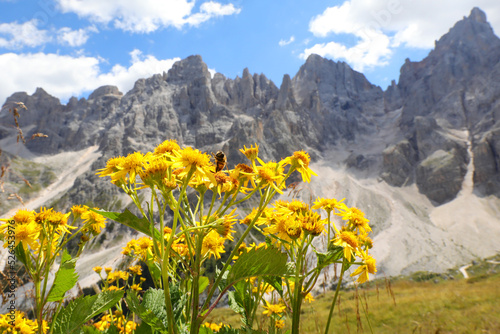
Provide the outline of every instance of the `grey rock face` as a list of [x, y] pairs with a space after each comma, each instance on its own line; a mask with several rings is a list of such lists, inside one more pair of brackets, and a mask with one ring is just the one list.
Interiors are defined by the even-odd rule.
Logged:
[[437, 202], [437, 204], [442, 204], [454, 199], [461, 189], [462, 182], [466, 172], [467, 163], [459, 153], [454, 149], [448, 151], [438, 150], [422, 161], [418, 166], [416, 170], [416, 182], [420, 192], [424, 194], [431, 200]]
[[412, 183], [414, 179], [414, 167], [417, 161], [417, 153], [408, 140], [404, 140], [383, 150], [383, 169], [381, 175], [382, 179], [392, 186], [400, 187]]

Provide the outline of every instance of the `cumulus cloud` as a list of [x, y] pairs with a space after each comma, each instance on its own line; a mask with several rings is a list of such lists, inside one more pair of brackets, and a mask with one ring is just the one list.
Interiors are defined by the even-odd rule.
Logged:
[[0, 47], [8, 49], [20, 49], [24, 47], [34, 47], [45, 44], [51, 40], [50, 34], [45, 30], [41, 30], [37, 28], [37, 20], [32, 20], [21, 24], [16, 22], [6, 23], [0, 24]]
[[58, 43], [64, 45], [68, 45], [72, 47], [76, 47], [84, 45], [87, 41], [90, 36], [90, 32], [98, 32], [94, 26], [84, 29], [73, 30], [67, 27], [62, 28], [57, 31], [57, 39]]
[[[341, 5], [327, 8], [320, 14], [310, 21], [309, 30], [318, 38], [324, 38], [330, 41], [317, 44], [305, 50], [301, 55], [304, 59], [311, 53], [316, 53], [328, 57], [345, 59], [360, 71], [365, 67], [385, 65], [396, 47], [407, 47], [429, 49], [434, 46], [434, 42], [447, 32], [454, 24], [464, 16], [468, 16], [472, 8], [476, 6], [487, 12], [489, 22], [498, 33], [500, 29], [500, 7], [497, 0], [423, 0], [419, 1], [403, 0], [374, 1], [369, 0], [347, 0]], [[344, 34], [355, 35], [358, 44], [349, 47], [335, 40], [338, 34]]]
[[151, 55], [145, 55], [139, 50], [136, 49], [130, 52], [131, 60], [131, 65], [127, 67], [120, 65], [113, 66], [110, 72], [101, 74], [96, 79], [97, 84], [93, 87], [94, 89], [102, 85], [115, 85], [124, 93], [132, 88], [136, 80], [150, 76], [154, 74], [161, 73], [168, 71], [176, 61], [180, 61], [180, 58], [176, 58], [163, 60], [160, 60]]
[[283, 39], [279, 41], [279, 46], [285, 46], [289, 44], [290, 44], [295, 41], [295, 37], [293, 36], [292, 36], [287, 40], [283, 40]]
[[39, 29], [40, 22], [34, 19], [23, 23], [13, 22], [0, 24], [0, 48], [3, 48], [11, 50], [19, 50], [25, 48], [32, 48], [45, 45], [45, 44], [55, 42], [62, 45], [68, 45], [72, 47], [76, 47], [81, 46], [86, 43], [92, 32], [97, 32], [96, 28], [92, 26], [82, 29], [74, 30], [68, 27], [64, 27], [57, 30], [53, 29], [48, 30], [44, 29]]
[[209, 1], [202, 4], [198, 13], [192, 13], [195, 2], [187, 0], [165, 0], [161, 1], [153, 0], [131, 0], [113, 1], [91, 0], [58, 0], [59, 7], [64, 13], [71, 12], [75, 13], [79, 16], [88, 18], [93, 21], [105, 24], [112, 22], [116, 28], [136, 33], [149, 33], [163, 27], [172, 26], [179, 29], [186, 25], [196, 26], [212, 18], [221, 16], [237, 14], [241, 11], [232, 4], [223, 5], [217, 2]]
[[0, 72], [5, 80], [0, 80], [0, 104], [2, 104], [8, 96], [17, 91], [24, 91], [32, 94], [38, 87], [42, 87], [49, 93], [63, 100], [67, 100], [72, 96], [80, 96], [84, 93], [92, 91], [102, 85], [115, 85], [124, 93], [131, 89], [137, 79], [168, 71], [176, 60], [180, 60], [179, 58], [160, 60], [150, 55], [143, 55], [139, 50], [135, 50], [130, 53], [131, 57], [131, 62], [129, 66], [116, 65], [107, 73], [101, 72], [100, 65], [105, 61], [99, 58], [84, 56], [75, 57], [64, 55], [39, 53], [27, 54], [4, 53], [0, 55]]

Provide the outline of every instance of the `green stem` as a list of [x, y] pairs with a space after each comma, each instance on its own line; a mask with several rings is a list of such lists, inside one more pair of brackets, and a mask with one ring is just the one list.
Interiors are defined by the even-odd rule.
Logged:
[[343, 275], [345, 271], [346, 263], [346, 259], [344, 258], [342, 265], [341, 272], [337, 286], [333, 300], [331, 305], [329, 314], [326, 327], [325, 330], [325, 334], [328, 334], [331, 320], [333, 313], [334, 308], [339, 292], [341, 284], [343, 279]]
[[201, 252], [203, 241], [203, 233], [199, 233], [196, 248], [195, 260], [194, 273], [192, 283], [192, 294], [191, 292], [192, 300], [192, 310], [191, 325], [191, 329], [190, 333], [194, 334], [198, 333], [200, 323], [198, 318], [199, 306], [199, 279], [201, 267]]
[[302, 280], [300, 276], [303, 260], [303, 254], [301, 250], [297, 254], [296, 261], [295, 280], [294, 289], [292, 319], [292, 334], [299, 334], [300, 314], [302, 303], [302, 295], [301, 291], [302, 287]]

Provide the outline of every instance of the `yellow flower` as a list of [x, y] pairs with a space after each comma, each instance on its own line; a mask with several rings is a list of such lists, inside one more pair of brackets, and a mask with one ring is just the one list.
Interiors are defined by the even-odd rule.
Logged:
[[71, 213], [64, 214], [60, 212], [53, 211], [53, 209], [51, 208], [45, 212], [44, 218], [43, 218], [45, 223], [47, 223], [51, 225], [55, 228], [58, 233], [71, 233], [69, 229], [75, 229], [78, 227], [74, 226], [67, 225], [67, 221]]
[[252, 182], [253, 186], [255, 187], [254, 179], [255, 175], [254, 170], [253, 168], [245, 164], [239, 164], [230, 172], [230, 176], [235, 179], [240, 183], [243, 185], [241, 191], [244, 193], [246, 193], [248, 189], [247, 187], [249, 182]]
[[143, 183], [147, 186], [152, 188], [156, 185], [160, 189], [162, 190], [162, 186], [164, 186], [164, 182], [163, 180], [167, 174], [172, 162], [163, 157], [155, 157], [148, 160], [148, 164], [144, 164], [144, 169], [139, 171], [138, 173]]
[[0, 221], [8, 222], [10, 220], [14, 220], [16, 224], [26, 224], [30, 222], [35, 220], [35, 211], [31, 210], [32, 211], [29, 211], [25, 209], [19, 209], [12, 218], [6, 219], [0, 219]]
[[283, 167], [277, 163], [272, 161], [256, 168], [257, 172], [256, 180], [262, 188], [269, 186], [273, 187], [278, 193], [283, 194], [283, 192], [278, 188], [284, 188], [285, 186], [283, 181], [284, 177], [283, 171]]
[[152, 254], [152, 252], [153, 242], [151, 238], [147, 237], [142, 237], [136, 240], [132, 240], [128, 242], [126, 247], [128, 247], [133, 250], [134, 254], [134, 256], [144, 261], [146, 261], [148, 257], [148, 254]]
[[341, 218], [348, 221], [348, 223], [352, 229], [357, 229], [359, 233], [363, 234], [372, 231], [368, 224], [369, 220], [364, 217], [364, 213], [356, 207], [348, 208], [338, 214], [338, 215], [343, 217]]
[[322, 209], [328, 212], [332, 212], [336, 209], [342, 209], [346, 208], [344, 203], [342, 203], [345, 199], [345, 198], [339, 201], [333, 198], [329, 199], [325, 198], [317, 198], [317, 199], [312, 207], [314, 209]]
[[87, 207], [85, 206], [79, 205], [76, 205], [72, 206], [71, 210], [75, 219], [79, 217], [85, 212], [87, 211]]
[[136, 275], [142, 275], [142, 269], [140, 265], [137, 265], [129, 267], [129, 271]]
[[373, 257], [362, 251], [360, 251], [364, 264], [359, 266], [350, 276], [353, 277], [359, 275], [360, 275], [357, 280], [358, 283], [362, 283], [366, 282], [369, 278], [369, 273], [374, 274], [377, 272], [376, 265], [376, 261]]
[[154, 155], [163, 155], [172, 153], [172, 152], [180, 150], [180, 146], [177, 144], [176, 140], [167, 140], [158, 145], [154, 150]]
[[138, 291], [136, 292], [142, 291], [142, 290], [141, 286], [137, 284], [133, 284], [130, 288], [133, 290]]
[[310, 158], [307, 152], [301, 151], [295, 151], [292, 156], [288, 157], [281, 161], [282, 166], [291, 165], [291, 169], [295, 169], [301, 174], [303, 181], [304, 181], [309, 183], [311, 179], [311, 175], [317, 176], [318, 175], [309, 168]]
[[258, 158], [259, 147], [256, 143], [254, 148], [252, 144], [250, 147], [251, 148], [246, 148], [246, 146], [242, 149], [239, 150], [251, 161], [253, 161]]
[[212, 323], [206, 322], [205, 321], [204, 326], [210, 329], [215, 332], [218, 332], [223, 326], [223, 325], [221, 322], [218, 326], [216, 323]]
[[279, 315], [285, 311], [286, 306], [281, 303], [276, 304], [272, 304], [265, 300], [266, 304], [264, 307], [265, 311], [263, 311], [263, 314], [270, 316], [269, 317], [275, 314]]
[[[100, 214], [91, 210], [87, 210], [86, 212], [82, 214], [81, 218], [85, 221], [83, 223], [86, 227], [82, 230], [86, 232], [90, 232], [94, 235], [98, 235], [96, 234], [100, 233], [101, 229], [105, 227], [106, 218]], [[99, 208], [93, 208], [97, 210]]]
[[278, 320], [276, 320], [275, 324], [275, 328], [280, 329], [284, 328], [285, 324], [284, 320], [282, 319]]
[[349, 231], [340, 231], [342, 232], [336, 234], [336, 236], [334, 240], [334, 245], [343, 247], [344, 249], [344, 257], [349, 261], [351, 261], [351, 259], [354, 254], [354, 253], [358, 247], [358, 242], [356, 237], [355, 234]]
[[112, 180], [110, 181], [114, 184], [125, 182], [135, 183], [136, 175], [143, 169], [143, 165], [146, 157], [140, 152], [134, 152], [119, 160], [119, 164], [115, 168], [118, 170], [110, 175]]
[[310, 303], [314, 301], [314, 298], [311, 293], [308, 293], [304, 298], [305, 301]]
[[120, 156], [121, 157], [114, 157], [108, 160], [105, 168], [99, 169], [96, 175], [99, 175], [99, 177], [110, 176], [117, 172], [121, 170], [121, 165], [122, 165], [125, 158]]
[[299, 215], [299, 218], [298, 218], [301, 222], [302, 227], [305, 231], [313, 236], [319, 236], [324, 230], [324, 223], [321, 219], [321, 217], [318, 213], [310, 211], [303, 215]]
[[214, 170], [210, 161], [210, 156], [206, 154], [202, 153], [198, 150], [191, 147], [187, 147], [181, 150], [173, 152], [173, 163], [172, 168], [182, 168], [182, 170], [177, 176], [182, 179], [192, 170], [199, 175], [207, 177], [213, 184], [217, 184], [212, 172]]
[[[28, 250], [28, 246], [34, 249], [38, 249], [38, 245], [37, 240], [40, 234], [41, 227], [33, 221], [27, 224], [15, 224], [15, 239], [14, 237], [15, 244], [15, 248], [21, 242], [25, 250]], [[7, 242], [4, 243], [4, 249], [8, 246]]]
[[176, 240], [172, 245], [172, 250], [177, 254], [180, 256], [185, 256], [189, 255], [189, 249], [187, 245]]
[[124, 333], [127, 334], [131, 333], [135, 331], [137, 327], [137, 323], [136, 323], [133, 321], [128, 321], [126, 324]]
[[222, 237], [229, 240], [233, 241], [234, 239], [231, 234], [235, 232], [232, 228], [236, 221], [237, 213], [235, 216], [234, 212], [237, 210], [233, 208], [232, 212], [227, 215], [223, 216], [221, 220], [217, 225], [215, 229], [219, 234]]
[[102, 269], [102, 268], [103, 267], [97, 266], [93, 268], [93, 272], [94, 271], [99, 274], [101, 273]]
[[206, 255], [208, 253], [210, 258], [213, 255], [216, 259], [220, 259], [220, 253], [224, 253], [224, 243], [225, 239], [218, 234], [215, 230], [212, 230], [204, 237], [202, 245], [202, 254]]

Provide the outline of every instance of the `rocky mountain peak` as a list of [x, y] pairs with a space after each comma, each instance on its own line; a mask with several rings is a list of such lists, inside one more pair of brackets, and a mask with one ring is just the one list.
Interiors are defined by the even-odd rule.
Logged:
[[494, 33], [486, 18], [486, 14], [475, 6], [472, 10], [469, 16], [464, 18], [456, 23], [448, 32], [437, 41], [435, 50], [431, 53], [441, 53], [449, 50], [464, 51], [469, 52], [474, 51], [484, 53], [488, 53], [491, 48], [497, 48], [500, 44], [500, 40]]
[[188, 81], [193, 81], [199, 79], [204, 79], [209, 81], [211, 77], [207, 65], [203, 61], [201, 55], [194, 55], [186, 58], [175, 63], [172, 67], [168, 72], [166, 78], [168, 83], [180, 83]]
[[469, 18], [470, 19], [480, 23], [487, 23], [486, 16], [486, 15], [482, 10], [477, 7], [474, 7], [471, 11]]
[[119, 91], [118, 87], [110, 85], [105, 85], [107, 86], [102, 86], [98, 88], [91, 93], [89, 97], [89, 100], [96, 99], [102, 96], [111, 95], [113, 95], [119, 97], [123, 96], [123, 93]]
[[[307, 102], [311, 95], [319, 95], [320, 99], [327, 105], [331, 104], [333, 97], [351, 98], [355, 96], [359, 96], [377, 87], [369, 82], [363, 74], [352, 69], [349, 65], [344, 62], [335, 62], [312, 53], [307, 59], [293, 79], [293, 83], [297, 101], [300, 102]], [[377, 93], [382, 93], [379, 88]]]

